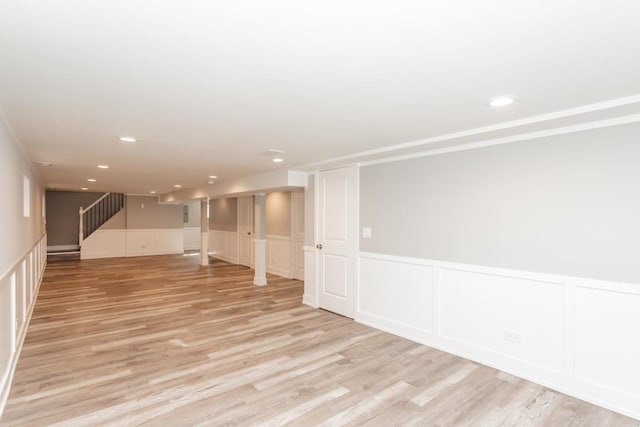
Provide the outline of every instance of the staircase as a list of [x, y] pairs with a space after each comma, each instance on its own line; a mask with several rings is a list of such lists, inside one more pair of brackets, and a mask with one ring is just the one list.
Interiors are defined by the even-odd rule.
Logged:
[[125, 198], [123, 193], [106, 193], [87, 208], [80, 208], [79, 235], [79, 244], [82, 246], [83, 241], [112, 217], [117, 213], [124, 208], [124, 202]]

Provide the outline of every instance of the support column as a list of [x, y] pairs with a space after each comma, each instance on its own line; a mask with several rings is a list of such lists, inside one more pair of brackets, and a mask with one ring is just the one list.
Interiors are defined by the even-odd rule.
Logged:
[[200, 226], [200, 266], [209, 266], [208, 247], [208, 240], [209, 242], [208, 233], [209, 226], [208, 209], [209, 202], [208, 198], [201, 199]]
[[254, 280], [254, 284], [258, 286], [263, 286], [267, 285], [266, 272], [266, 255], [265, 222], [265, 193], [260, 193], [255, 195], [254, 211], [254, 265], [255, 271]]

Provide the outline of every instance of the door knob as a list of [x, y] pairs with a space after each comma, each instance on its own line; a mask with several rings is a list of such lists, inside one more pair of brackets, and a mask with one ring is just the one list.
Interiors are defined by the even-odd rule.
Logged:
[[322, 249], [323, 247], [323, 245], [321, 244], [317, 244], [316, 247], [318, 249]]

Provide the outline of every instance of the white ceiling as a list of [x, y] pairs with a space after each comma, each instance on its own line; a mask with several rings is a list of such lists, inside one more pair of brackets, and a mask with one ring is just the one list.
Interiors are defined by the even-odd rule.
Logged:
[[[95, 191], [168, 192], [177, 182], [185, 187], [203, 185], [212, 173], [224, 180], [284, 168], [295, 168], [329, 159], [619, 98], [640, 94], [640, 1], [512, 1], [250, 0], [207, 1], [77, 0], [44, 1], [0, 0], [0, 103], [5, 119], [34, 161], [53, 161], [52, 168], [37, 167], [46, 185], [75, 190], [84, 185]], [[518, 99], [514, 105], [498, 110], [487, 107], [486, 98], [509, 93]], [[257, 154], [271, 148], [284, 149], [287, 162], [277, 165]], [[120, 143], [118, 136], [136, 136], [137, 144]], [[97, 164], [109, 164], [110, 170], [97, 170]], [[97, 178], [98, 183], [87, 183], [86, 178]]]

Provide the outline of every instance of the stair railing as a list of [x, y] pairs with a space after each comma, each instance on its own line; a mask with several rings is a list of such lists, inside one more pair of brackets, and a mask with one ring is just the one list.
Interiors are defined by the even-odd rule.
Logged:
[[120, 193], [106, 193], [86, 208], [80, 207], [79, 212], [80, 219], [79, 222], [79, 244], [81, 245], [85, 239], [124, 207], [124, 194]]

